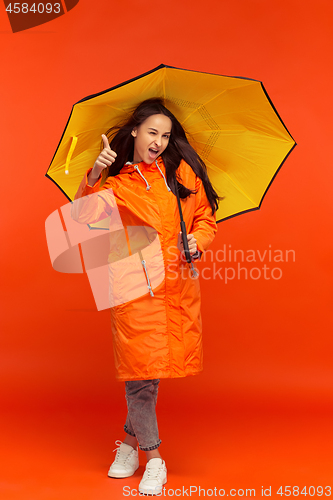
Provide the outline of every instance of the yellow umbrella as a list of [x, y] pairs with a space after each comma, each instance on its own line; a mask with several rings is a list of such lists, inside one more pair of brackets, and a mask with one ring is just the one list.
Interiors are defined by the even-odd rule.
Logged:
[[84, 174], [94, 163], [101, 150], [101, 134], [127, 117], [133, 108], [146, 99], [154, 97], [163, 97], [166, 106], [176, 117], [185, 129], [189, 142], [205, 162], [211, 182], [218, 195], [224, 198], [217, 212], [217, 220], [220, 221], [241, 213], [259, 208], [266, 192], [280, 167], [296, 144], [275, 109], [262, 83], [251, 79], [210, 74], [161, 65], [135, 78], [97, 94], [86, 97], [74, 105], [58, 147], [46, 175], [55, 182], [69, 199], [73, 199]]

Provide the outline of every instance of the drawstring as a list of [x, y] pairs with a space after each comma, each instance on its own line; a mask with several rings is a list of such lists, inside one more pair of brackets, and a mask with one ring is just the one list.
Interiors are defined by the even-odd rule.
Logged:
[[[138, 165], [135, 165], [134, 167], [137, 171], [146, 184], [146, 190], [148, 191], [151, 187], [146, 179], [139, 169]], [[169, 192], [171, 189], [168, 185], [165, 177], [157, 162], [157, 160], [155, 160], [155, 163], [164, 180], [166, 186]]]
[[145, 182], [147, 187], [146, 188], [147, 192], [151, 187], [141, 172], [138, 166], [139, 165], [135, 165], [134, 167], [138, 172], [141, 177], [142, 177]]
[[157, 160], [155, 160], [155, 163], [163, 178], [166, 186], [169, 192], [170, 190], [171, 192], [171, 188], [168, 185], [166, 181], [165, 177], [157, 162]]
[[142, 260], [142, 264], [144, 268], [146, 275], [148, 285], [147, 285], [150, 292], [150, 295], [153, 296], [154, 296], [154, 293], [153, 293], [149, 278], [146, 266], [146, 261], [144, 260]]

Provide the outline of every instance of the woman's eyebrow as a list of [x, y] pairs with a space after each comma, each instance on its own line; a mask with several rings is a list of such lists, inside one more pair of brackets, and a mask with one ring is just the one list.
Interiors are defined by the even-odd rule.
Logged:
[[[150, 127], [149, 126], [148, 130], [152, 130], [156, 132], [158, 132], [158, 130], [154, 128]], [[167, 132], [164, 133], [166, 134], [171, 134], [171, 131]]]

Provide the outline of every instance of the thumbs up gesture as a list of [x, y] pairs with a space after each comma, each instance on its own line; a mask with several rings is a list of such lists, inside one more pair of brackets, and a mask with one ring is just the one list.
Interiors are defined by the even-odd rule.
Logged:
[[99, 177], [100, 173], [114, 162], [117, 156], [115, 152], [111, 150], [107, 137], [103, 134], [102, 136], [104, 147], [100, 154], [96, 160], [93, 168], [93, 172], [92, 172], [94, 177]]
[[104, 147], [103, 149], [97, 158], [94, 164], [93, 168], [88, 177], [88, 185], [93, 186], [100, 176], [101, 172], [106, 168], [110, 166], [116, 159], [117, 155], [110, 147], [107, 137], [102, 133], [102, 138]]

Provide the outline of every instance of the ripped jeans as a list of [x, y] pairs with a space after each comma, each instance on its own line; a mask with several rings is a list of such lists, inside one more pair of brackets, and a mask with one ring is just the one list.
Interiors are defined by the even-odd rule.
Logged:
[[158, 386], [160, 379], [152, 379], [150, 380], [134, 380], [125, 382], [126, 398], [128, 410], [126, 422], [124, 426], [125, 432], [132, 436], [136, 437], [139, 444], [139, 448], [144, 451], [148, 451], [158, 448], [161, 443], [159, 436], [155, 407], [157, 402]]

